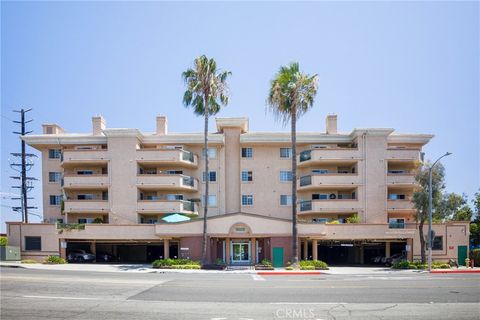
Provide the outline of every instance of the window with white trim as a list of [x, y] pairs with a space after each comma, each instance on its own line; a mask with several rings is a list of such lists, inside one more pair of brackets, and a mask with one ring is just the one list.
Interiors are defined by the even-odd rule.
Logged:
[[62, 173], [60, 172], [49, 172], [49, 182], [60, 182], [62, 175]]
[[285, 206], [291, 206], [292, 204], [292, 196], [290, 195], [280, 195], [280, 205]]
[[292, 148], [280, 148], [280, 158], [291, 158], [292, 156]]
[[287, 182], [292, 181], [292, 172], [290, 171], [280, 171], [280, 181], [283, 182]]
[[[209, 171], [209, 182], [216, 182], [217, 180], [217, 172], [215, 171]], [[205, 182], [206, 178], [206, 176], [205, 172], [203, 172], [202, 177], [202, 182]]]
[[61, 150], [59, 149], [49, 149], [49, 159], [60, 159], [61, 157]]
[[[216, 207], [217, 205], [217, 196], [215, 195], [209, 195], [208, 198], [208, 207]], [[205, 195], [203, 195], [202, 200], [202, 205], [205, 206]]]
[[241, 149], [241, 157], [244, 158], [253, 158], [253, 148], [249, 147], [246, 147]]
[[253, 195], [242, 195], [242, 205], [245, 206], [252, 206], [253, 204]]
[[249, 182], [253, 181], [253, 172], [251, 171], [242, 171], [241, 174], [241, 178], [242, 182]]
[[[215, 148], [208, 148], [208, 158], [211, 159], [216, 159], [217, 155], [217, 149]], [[202, 159], [206, 158], [205, 157], [205, 148], [203, 148], [202, 151]]]
[[56, 206], [61, 204], [62, 196], [60, 195], [50, 195], [49, 200], [49, 204], [52, 205]]

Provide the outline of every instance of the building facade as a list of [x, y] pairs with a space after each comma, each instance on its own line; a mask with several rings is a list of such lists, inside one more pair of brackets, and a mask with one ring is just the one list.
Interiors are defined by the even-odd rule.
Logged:
[[[393, 129], [355, 129], [348, 133], [337, 133], [337, 116], [327, 116], [325, 132], [307, 133], [299, 132], [297, 137], [298, 155], [292, 155], [289, 133], [269, 132], [248, 132], [248, 118], [216, 118], [217, 132], [209, 134], [209, 150], [203, 150], [203, 133], [168, 133], [166, 116], [157, 117], [156, 133], [147, 133], [134, 129], [107, 128], [102, 117], [92, 117], [92, 132], [87, 134], [69, 134], [56, 124], [43, 124], [43, 134], [22, 137], [26, 142], [42, 153], [42, 170], [44, 222], [25, 224], [14, 222], [6, 223], [10, 244], [20, 246], [23, 258], [42, 259], [49, 255], [65, 256], [74, 249], [112, 255], [124, 262], [149, 262], [159, 258], [174, 257], [201, 259], [203, 205], [208, 205], [208, 259], [213, 262], [220, 259], [230, 264], [253, 264], [264, 259], [272, 260], [275, 266], [285, 265], [291, 257], [291, 183], [298, 184], [298, 233], [301, 258], [323, 260], [331, 264], [370, 264], [376, 257], [405, 252], [409, 259], [420, 259], [420, 244], [414, 209], [411, 198], [416, 186], [413, 170], [419, 162], [421, 149], [434, 136], [423, 134], [396, 134]], [[462, 259], [468, 248], [469, 227], [465, 221], [435, 225], [433, 260]], [[292, 181], [291, 156], [297, 156], [298, 181]], [[204, 196], [205, 179], [210, 181], [208, 200]], [[210, 164], [208, 173], [203, 172], [206, 155]]]

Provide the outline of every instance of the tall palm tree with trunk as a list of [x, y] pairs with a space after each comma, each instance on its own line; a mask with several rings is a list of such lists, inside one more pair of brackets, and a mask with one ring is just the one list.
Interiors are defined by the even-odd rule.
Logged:
[[181, 74], [187, 88], [183, 97], [183, 104], [187, 107], [192, 107], [196, 115], [204, 117], [204, 149], [203, 154], [205, 162], [205, 184], [204, 205], [203, 228], [202, 253], [202, 264], [207, 263], [207, 243], [208, 239], [207, 230], [208, 201], [209, 195], [209, 168], [208, 145], [208, 126], [209, 116], [217, 114], [220, 110], [222, 106], [228, 105], [228, 87], [226, 81], [231, 72], [218, 70], [214, 58], [208, 59], [204, 54], [194, 60], [194, 66]]
[[300, 71], [298, 63], [294, 62], [287, 66], [282, 66], [271, 82], [270, 92], [267, 101], [267, 108], [286, 126], [290, 121], [291, 127], [292, 159], [292, 263], [294, 267], [298, 267], [299, 256], [298, 251], [297, 212], [297, 169], [296, 146], [296, 120], [312, 108], [317, 91], [318, 75], [309, 75]]

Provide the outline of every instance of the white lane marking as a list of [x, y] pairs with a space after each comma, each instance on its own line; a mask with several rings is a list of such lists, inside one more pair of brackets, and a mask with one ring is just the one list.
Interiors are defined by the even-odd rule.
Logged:
[[258, 281], [266, 281], [264, 280], [266, 279], [261, 276], [257, 274], [253, 274], [251, 275], [253, 279], [253, 280]]
[[46, 299], [55, 299], [72, 300], [99, 300], [99, 298], [78, 297], [67, 297], [49, 296], [30, 296], [26, 295], [28, 296], [23, 296], [23, 298], [27, 298]]
[[275, 305], [345, 305], [349, 303], [340, 302], [338, 303], [327, 302], [273, 302], [268, 304]]

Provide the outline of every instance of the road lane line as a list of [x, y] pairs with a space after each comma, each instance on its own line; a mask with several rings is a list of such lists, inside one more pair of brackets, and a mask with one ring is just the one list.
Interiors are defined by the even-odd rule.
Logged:
[[23, 296], [21, 297], [26, 298], [45, 299], [55, 299], [72, 300], [99, 300], [99, 298], [80, 297], [68, 297], [50, 296], [30, 296], [26, 295], [28, 296]]
[[250, 275], [252, 276], [253, 280], [258, 281], [265, 281], [265, 277], [264, 279], [262, 276], [255, 274]]
[[341, 302], [336, 303], [332, 302], [272, 302], [268, 304], [275, 305], [345, 305], [349, 303]]

